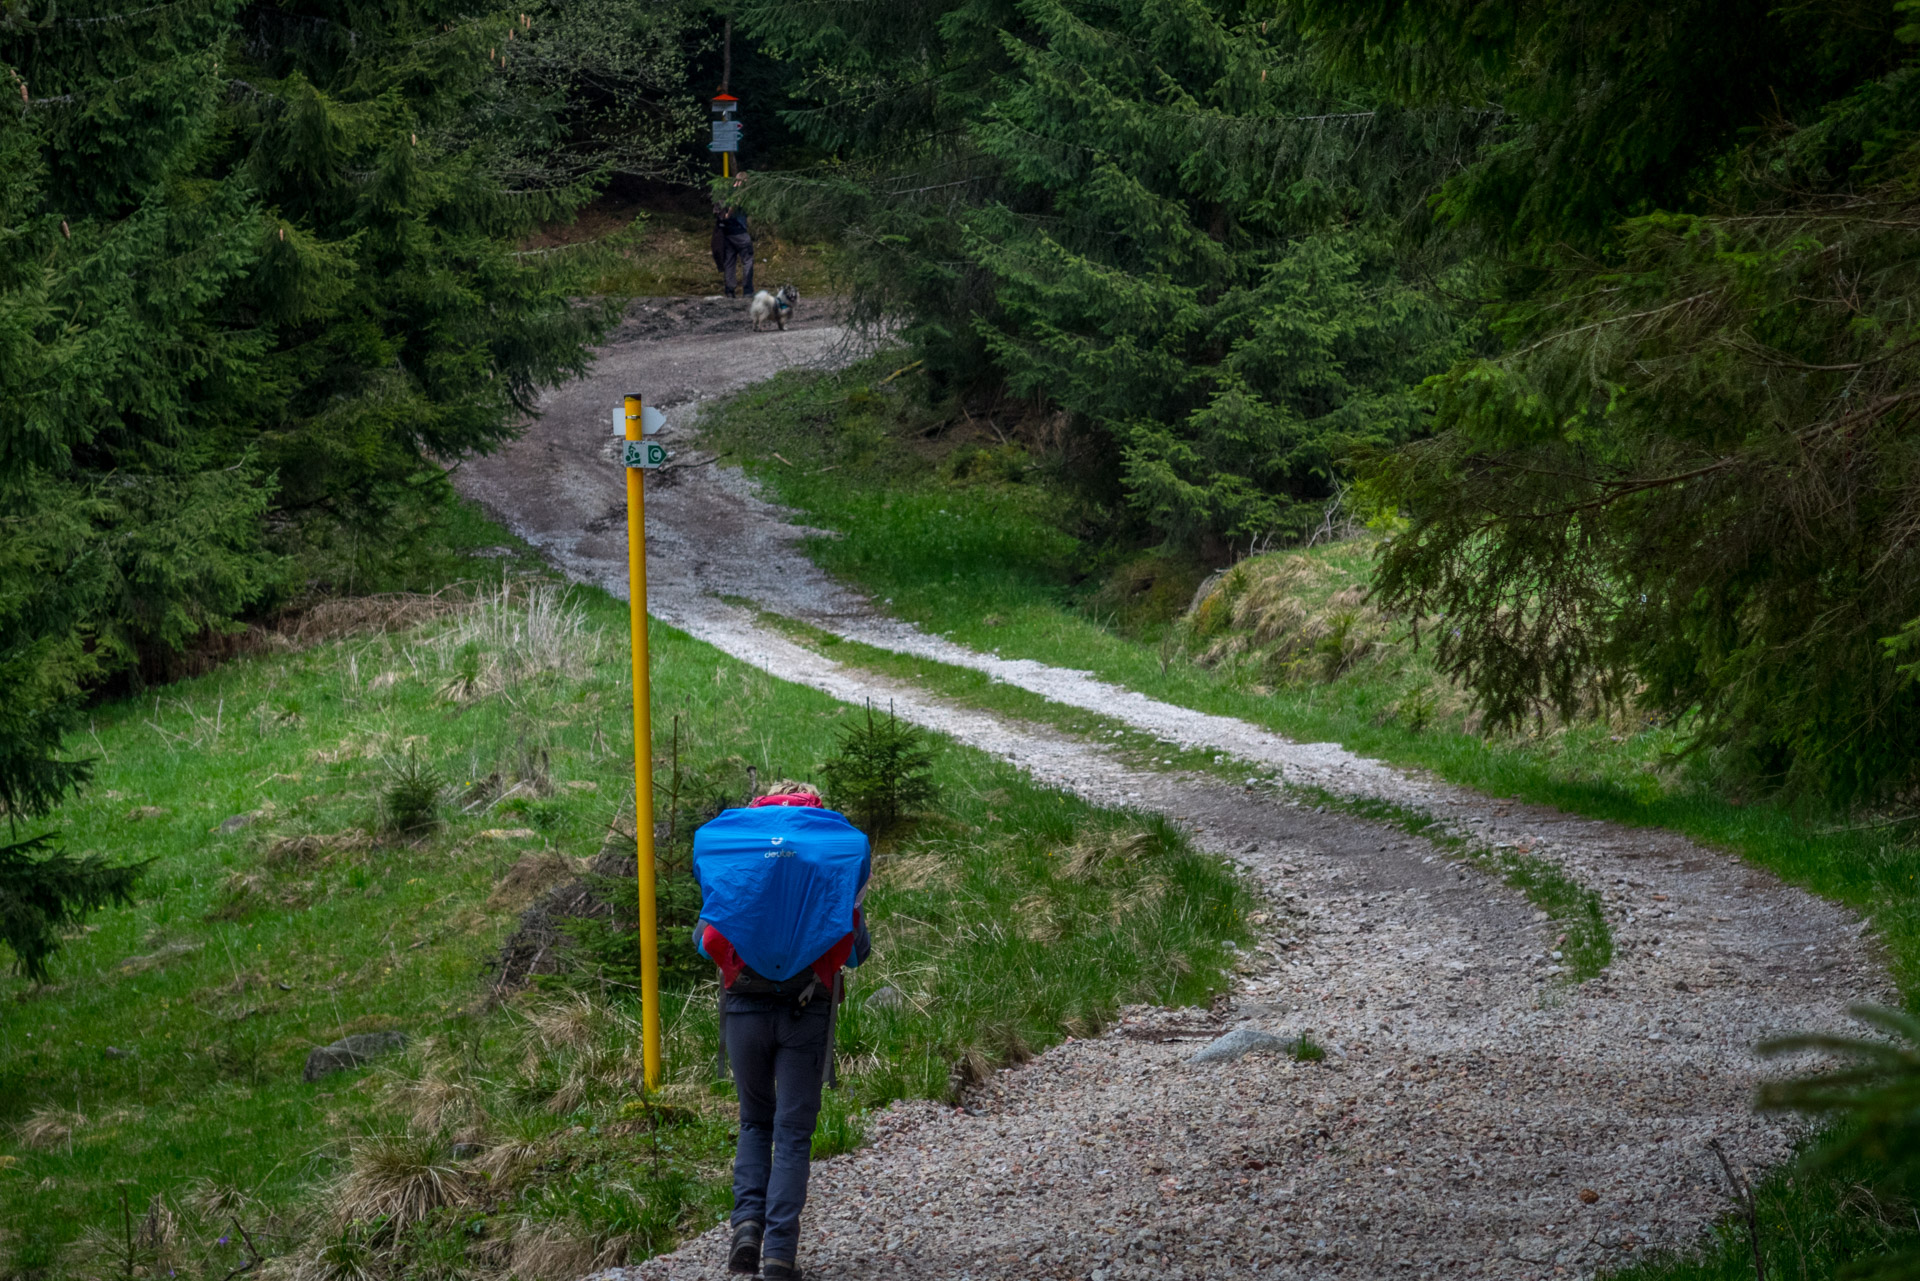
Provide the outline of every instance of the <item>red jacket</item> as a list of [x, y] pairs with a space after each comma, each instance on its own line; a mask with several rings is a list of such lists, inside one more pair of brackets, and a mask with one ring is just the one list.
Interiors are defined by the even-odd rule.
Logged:
[[770, 806], [825, 808], [824, 803], [818, 795], [810, 793], [771, 794], [754, 799], [748, 802], [747, 808], [756, 808]]
[[[730, 989], [745, 968], [745, 964], [729, 941], [710, 925], [705, 925], [700, 948], [720, 969], [724, 988]], [[857, 936], [863, 929], [861, 909], [855, 908], [854, 929], [812, 963], [811, 968], [822, 986], [830, 986], [834, 976], [848, 961], [854, 950]]]

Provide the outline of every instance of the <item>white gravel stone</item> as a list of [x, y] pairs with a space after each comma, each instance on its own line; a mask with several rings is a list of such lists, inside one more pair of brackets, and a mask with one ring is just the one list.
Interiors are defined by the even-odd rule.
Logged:
[[1290, 1052], [1298, 1043], [1255, 1028], [1243, 1026], [1232, 1030], [1213, 1040], [1186, 1060], [1190, 1064], [1204, 1064], [1236, 1060], [1254, 1052], [1283, 1053]]

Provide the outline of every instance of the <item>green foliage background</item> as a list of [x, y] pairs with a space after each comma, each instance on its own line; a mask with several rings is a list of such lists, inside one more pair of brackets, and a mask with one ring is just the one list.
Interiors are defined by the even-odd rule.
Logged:
[[1432, 235], [1420, 201], [1455, 153], [1482, 132], [1481, 112], [1405, 110], [1326, 81], [1291, 28], [1270, 6], [1145, 0], [1099, 5], [970, 1], [937, 5], [746, 5], [746, 25], [800, 69], [794, 93], [813, 105], [787, 117], [837, 160], [814, 171], [757, 175], [750, 198], [844, 241], [865, 312], [903, 311], [906, 335], [944, 393], [992, 391], [1045, 419], [1064, 446], [1061, 469], [1110, 506], [1120, 525], [1194, 547], [1305, 534], [1338, 484], [1337, 460], [1358, 445], [1388, 446], [1410, 438], [1422, 420], [1411, 389], [1462, 351], [1470, 328], [1428, 288], [1454, 268], [1454, 257]]
[[682, 78], [684, 12], [635, 0], [514, 11], [465, 0], [409, 7], [188, 0], [145, 6], [86, 3], [6, 7], [0, 25], [0, 395], [0, 807], [13, 823], [42, 814], [88, 772], [59, 751], [82, 693], [116, 677], [135, 683], [171, 672], [173, 656], [240, 616], [313, 591], [403, 580], [429, 514], [447, 494], [441, 461], [492, 448], [518, 428], [540, 388], [577, 373], [610, 311], [573, 300], [585, 261], [515, 252], [514, 239], [542, 219], [571, 214], [611, 169], [663, 168], [691, 127], [691, 106], [658, 98]]
[[950, 417], [1013, 423], [1024, 448], [1082, 496], [1070, 532], [1095, 546], [1160, 544], [1211, 563], [1308, 536], [1335, 499], [1389, 531], [1378, 601], [1425, 625], [1447, 673], [1473, 691], [1496, 729], [1549, 709], [1564, 716], [1632, 703], [1678, 726], [1729, 775], [1835, 801], [1887, 801], [1920, 782], [1914, 316], [1916, 100], [1911, 3], [1780, 7], [1726, 0], [1670, 5], [1423, 0], [1413, 3], [954, 0], [944, 5], [746, 5], [743, 21], [792, 67], [792, 123], [833, 159], [810, 170], [756, 176], [746, 198], [841, 239], [865, 316], [895, 315]]
[[[1593, 29], [1571, 27], [1558, 9], [1527, 10], [1497, 37], [1439, 26], [1433, 47], [1473, 65], [1525, 118], [1438, 193], [1448, 217], [1500, 248], [1504, 295], [1488, 308], [1502, 351], [1459, 363], [1425, 389], [1438, 434], [1368, 468], [1375, 507], [1410, 517], [1383, 557], [1380, 599], [1404, 613], [1446, 618], [1434, 632], [1443, 666], [1475, 691], [1495, 724], [1513, 724], [1545, 703], [1564, 714], [1627, 699], [1689, 724], [1694, 742], [1735, 774], [1833, 801], [1889, 800], [1920, 782], [1920, 691], [1903, 659], [1920, 605], [1920, 435], [1916, 434], [1914, 194], [1920, 138], [1911, 26], [1898, 27], [1900, 5], [1742, 11], [1738, 37], [1704, 43], [1725, 6], [1688, 6], [1655, 23], [1629, 6]], [[1325, 10], [1335, 47], [1355, 50], [1405, 28], [1364, 6]], [[1658, 82], [1674, 86], [1626, 112], [1619, 95]]]

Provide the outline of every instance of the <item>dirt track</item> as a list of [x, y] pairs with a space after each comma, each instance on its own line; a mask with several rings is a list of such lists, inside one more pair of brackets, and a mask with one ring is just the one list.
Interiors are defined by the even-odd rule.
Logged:
[[[849, 699], [890, 698], [901, 713], [1100, 802], [1160, 810], [1186, 823], [1202, 846], [1234, 858], [1271, 897], [1270, 936], [1221, 1012], [1138, 1012], [1103, 1039], [1070, 1043], [996, 1080], [959, 1111], [915, 1104], [880, 1118], [871, 1147], [818, 1168], [801, 1261], [818, 1277], [1533, 1277], [1575, 1274], [1690, 1241], [1726, 1204], [1704, 1142], [1717, 1135], [1739, 1161], [1758, 1164], [1784, 1155], [1786, 1132], [1748, 1109], [1758, 1067], [1748, 1047], [1770, 1032], [1837, 1025], [1847, 1001], [1887, 994], [1869, 943], [1845, 912], [1666, 832], [1626, 829], [1494, 800], [1353, 756], [1332, 744], [1295, 744], [1250, 725], [1175, 708], [1073, 673], [971, 653], [880, 615], [865, 600], [824, 578], [792, 545], [797, 532], [734, 471], [694, 464], [654, 488], [649, 504], [653, 613], [748, 662]], [[697, 403], [790, 364], [843, 360], [847, 335], [821, 319], [780, 334], [748, 334], [743, 313], [691, 300], [634, 316], [591, 376], [563, 390], [527, 438], [499, 456], [462, 467], [455, 480], [576, 577], [624, 593], [624, 528], [607, 411], [630, 388], [669, 411], [669, 443], [695, 464], [686, 415]], [[725, 595], [866, 641], [984, 668], [1003, 679], [1249, 763], [1248, 777], [1299, 779], [1440, 814], [1455, 829], [1548, 858], [1602, 895], [1617, 945], [1604, 977], [1569, 987], [1553, 973], [1553, 928], [1517, 892], [1393, 830], [1300, 806], [1283, 789], [1133, 767], [1093, 744], [997, 718], [837, 664], [762, 627]], [[1269, 1056], [1198, 1068], [1181, 1062], [1208, 1036], [1241, 1022], [1289, 1036], [1306, 1029], [1340, 1051], [1318, 1067]], [[719, 1238], [711, 1234], [632, 1272], [645, 1277], [724, 1276]]]

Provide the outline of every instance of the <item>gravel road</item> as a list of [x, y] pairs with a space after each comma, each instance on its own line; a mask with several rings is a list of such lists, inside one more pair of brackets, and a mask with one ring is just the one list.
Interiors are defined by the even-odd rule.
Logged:
[[[606, 412], [631, 387], [665, 409], [685, 466], [649, 487], [652, 613], [749, 663], [850, 700], [890, 699], [902, 716], [1018, 763], [1038, 778], [1100, 802], [1163, 812], [1183, 823], [1202, 847], [1234, 859], [1268, 897], [1263, 940], [1217, 1010], [1134, 1010], [1104, 1037], [1067, 1043], [970, 1094], [963, 1109], [901, 1104], [874, 1119], [870, 1146], [817, 1167], [801, 1258], [810, 1277], [1121, 1278], [1571, 1276], [1691, 1242], [1727, 1205], [1706, 1141], [1717, 1136], [1739, 1163], [1754, 1167], [1786, 1156], [1791, 1130], [1750, 1112], [1757, 1040], [1781, 1031], [1841, 1026], [1848, 1002], [1892, 995], [1872, 943], [1848, 913], [1669, 832], [1620, 827], [1490, 798], [1355, 756], [1332, 744], [1297, 744], [1249, 724], [1179, 709], [1076, 673], [974, 653], [895, 621], [818, 572], [794, 546], [800, 531], [735, 471], [701, 462], [686, 433], [697, 402], [793, 364], [843, 361], [853, 340], [825, 316], [781, 334], [747, 334], [744, 313], [707, 299], [637, 309], [591, 375], [554, 396], [528, 437], [500, 455], [462, 466], [455, 480], [572, 575], [625, 595], [624, 531]], [[1245, 763], [1250, 784], [1134, 766], [1096, 744], [947, 702], [797, 646], [722, 597], [745, 600], [866, 642], [980, 668], [1014, 684]], [[1400, 831], [1303, 804], [1274, 779], [1385, 799], [1442, 817], [1450, 830], [1545, 857], [1601, 896], [1616, 945], [1604, 975], [1573, 986], [1554, 967], [1555, 927], [1517, 892]], [[1184, 1061], [1210, 1038], [1241, 1025], [1330, 1046], [1320, 1064], [1269, 1054], [1201, 1067]], [[724, 1277], [721, 1233], [623, 1272], [624, 1279]]]

